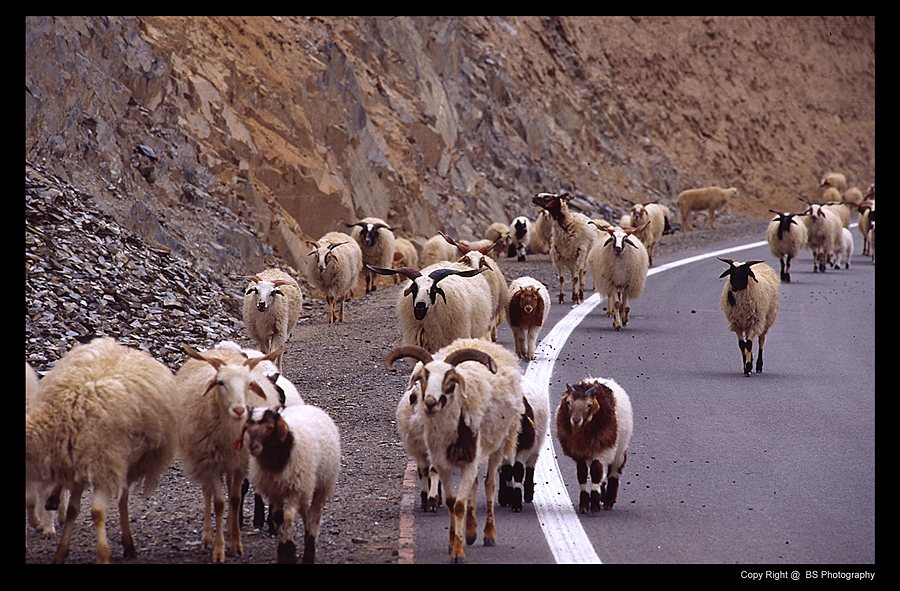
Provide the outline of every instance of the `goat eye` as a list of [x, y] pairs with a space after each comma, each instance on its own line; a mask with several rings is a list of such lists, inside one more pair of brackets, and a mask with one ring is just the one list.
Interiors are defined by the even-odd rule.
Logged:
[[216, 384], [218, 387], [222, 387], [224, 386], [224, 382], [222, 380], [218, 380], [217, 379]]
[[273, 290], [273, 294], [278, 295], [284, 295], [283, 292], [276, 288], [276, 289]]
[[255, 287], [251, 287], [246, 290], [245, 295], [251, 295], [249, 294], [254, 293], [258, 292], [257, 288]]

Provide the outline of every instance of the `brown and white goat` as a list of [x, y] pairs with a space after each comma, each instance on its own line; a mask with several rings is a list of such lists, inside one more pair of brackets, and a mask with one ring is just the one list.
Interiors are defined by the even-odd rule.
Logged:
[[[390, 351], [384, 361], [388, 368], [398, 359], [411, 357], [421, 362], [410, 378], [410, 382], [419, 382], [423, 398], [416, 405], [416, 411], [424, 419], [426, 443], [430, 459], [444, 487], [450, 516], [448, 545], [453, 563], [465, 560], [464, 527], [466, 544], [473, 544], [477, 538], [476, 503], [479, 465], [488, 464], [485, 480], [486, 518], [483, 536], [485, 546], [496, 545], [496, 530], [493, 505], [497, 489], [497, 473], [502, 459], [514, 457], [520, 426], [520, 417], [524, 411], [521, 375], [516, 357], [504, 347], [481, 339], [458, 339], [432, 355], [425, 349], [415, 346], [403, 346]], [[458, 483], [452, 476], [459, 471]]]
[[516, 353], [519, 357], [530, 360], [535, 359], [535, 350], [539, 334], [549, 313], [550, 307], [550, 298], [548, 289], [540, 282], [530, 276], [523, 276], [511, 281], [509, 288], [510, 297], [507, 312], [509, 324], [514, 336]]
[[251, 457], [249, 475], [255, 489], [268, 499], [276, 526], [278, 543], [277, 558], [279, 563], [296, 563], [296, 546], [294, 542], [294, 520], [298, 512], [304, 524], [304, 547], [302, 563], [315, 563], [316, 545], [324, 506], [332, 496], [340, 467], [340, 439], [338, 429], [326, 412], [312, 405], [304, 404], [287, 407], [280, 411], [260, 408], [250, 409], [244, 429], [247, 435], [247, 446]]
[[[633, 420], [631, 403], [626, 391], [611, 378], [587, 378], [573, 385], [567, 385], [556, 412], [557, 435], [564, 453], [577, 463], [577, 476], [580, 487], [579, 510], [584, 514], [590, 509], [591, 513], [599, 512], [601, 506], [605, 509], [611, 509], [617, 500], [618, 484], [627, 456], [627, 448], [633, 432]], [[592, 481], [590, 494], [587, 488], [588, 472]]]

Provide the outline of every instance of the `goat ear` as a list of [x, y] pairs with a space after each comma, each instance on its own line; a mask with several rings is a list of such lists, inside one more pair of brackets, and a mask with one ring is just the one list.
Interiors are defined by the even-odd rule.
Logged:
[[[458, 385], [456, 390], [463, 399], [464, 401], [466, 398], [466, 386], [465, 381], [462, 375], [454, 371], [456, 381]], [[466, 425], [471, 426], [471, 420], [467, 414], [464, 419]], [[465, 413], [461, 413], [461, 418], [462, 418]]]
[[260, 397], [266, 399], [265, 393], [256, 381], [251, 381], [248, 387], [249, 389]]
[[211, 390], [217, 386], [217, 380], [214, 376], [208, 383], [206, 388], [204, 391], [203, 395], [205, 395], [211, 391]]
[[287, 424], [284, 419], [279, 415], [276, 420], [276, 436], [278, 441], [282, 443], [286, 440], [289, 434], [289, 428]]
[[318, 248], [318, 244], [314, 241], [309, 240], [305, 240], [305, 243], [310, 247], [314, 249], [316, 249]]

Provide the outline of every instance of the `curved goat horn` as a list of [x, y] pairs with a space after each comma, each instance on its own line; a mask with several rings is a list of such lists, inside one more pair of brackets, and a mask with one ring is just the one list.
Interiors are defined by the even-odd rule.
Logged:
[[481, 273], [487, 270], [486, 268], [482, 268], [459, 271], [454, 269], [444, 268], [440, 268], [431, 272], [429, 276], [433, 281], [435, 285], [446, 277], [453, 275], [458, 275], [464, 277], [471, 277]]
[[273, 361], [283, 354], [284, 350], [284, 347], [282, 347], [269, 353], [262, 357], [254, 357], [254, 358], [245, 360], [243, 364], [247, 366], [252, 370], [256, 365], [265, 360]]
[[460, 363], [467, 361], [476, 361], [486, 366], [490, 372], [496, 374], [498, 370], [496, 363], [490, 355], [480, 350], [471, 348], [457, 350], [452, 352], [445, 357], [444, 361], [454, 367]]
[[384, 275], [390, 275], [399, 274], [403, 275], [409, 279], [414, 280], [421, 276], [421, 272], [417, 269], [410, 267], [402, 267], [395, 269], [390, 269], [378, 267], [372, 265], [366, 264], [366, 268], [376, 273]]
[[461, 254], [465, 255], [471, 250], [469, 247], [457, 242], [457, 241], [440, 231], [438, 232], [445, 240], [445, 241], [454, 246], [459, 250]]
[[425, 366], [433, 360], [431, 353], [425, 349], [421, 347], [413, 345], [405, 345], [392, 350], [385, 356], [385, 364], [387, 368], [391, 368], [394, 362], [403, 358], [410, 357], [422, 362]]
[[225, 362], [217, 358], [209, 358], [205, 357], [199, 352], [186, 344], [182, 344], [181, 347], [185, 354], [192, 358], [203, 361], [208, 363], [218, 370]]

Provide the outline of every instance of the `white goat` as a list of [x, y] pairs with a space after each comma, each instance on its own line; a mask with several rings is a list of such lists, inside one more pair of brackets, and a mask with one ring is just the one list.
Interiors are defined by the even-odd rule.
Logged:
[[[260, 376], [252, 371], [261, 361], [275, 359], [283, 351], [279, 349], [264, 356], [250, 359], [230, 348], [211, 349], [202, 354], [186, 345], [181, 348], [190, 357], [176, 373], [177, 397], [180, 409], [178, 424], [180, 454], [185, 472], [189, 478], [201, 485], [204, 499], [203, 527], [201, 537], [204, 549], [213, 545], [211, 558], [213, 562], [225, 562], [225, 538], [223, 524], [225, 501], [222, 491], [222, 479], [224, 475], [229, 501], [229, 535], [231, 550], [236, 556], [243, 553], [240, 529], [240, 504], [242, 497], [241, 486], [246, 475], [249, 458], [248, 453], [235, 445], [241, 438], [250, 392], [259, 397], [255, 402], [262, 405], [266, 400], [265, 394], [258, 384], [252, 386]], [[211, 524], [211, 506], [214, 502], [216, 533], [214, 541]]]
[[[428, 267], [442, 261], [454, 261], [457, 257], [457, 250], [455, 246], [448, 244], [443, 235], [440, 233], [428, 239], [423, 246], [423, 252], [422, 261], [424, 266]], [[414, 264], [410, 267], [416, 267]]]
[[767, 239], [772, 255], [779, 258], [780, 264], [780, 277], [783, 282], [791, 282], [790, 271], [792, 261], [807, 244], [807, 228], [805, 223], [799, 223], [795, 218], [804, 214], [781, 212], [770, 208], [770, 213], [775, 213], [776, 217], [771, 220], [767, 228]]
[[805, 213], [804, 222], [807, 227], [807, 244], [813, 254], [813, 272], [825, 272], [826, 264], [830, 262], [835, 251], [840, 243], [842, 225], [838, 217], [833, 212], [818, 204], [810, 204]]
[[416, 413], [416, 406], [422, 399], [421, 383], [414, 379], [422, 364], [418, 363], [411, 374], [409, 382], [398, 402], [395, 413], [397, 429], [406, 452], [415, 462], [420, 485], [421, 510], [435, 512], [441, 503], [441, 491], [440, 482], [436, 470], [432, 465], [425, 440], [425, 417], [420, 413]]
[[[272, 268], [255, 275], [247, 277], [250, 281], [245, 291], [242, 310], [243, 320], [249, 337], [267, 354], [275, 350], [281, 350], [288, 341], [302, 311], [303, 296], [299, 285], [295, 279], [283, 271]], [[280, 371], [282, 367], [282, 360], [280, 356], [276, 362]]]
[[588, 263], [592, 273], [595, 290], [607, 296], [607, 316], [613, 316], [613, 328], [618, 331], [628, 323], [630, 309], [629, 301], [640, 296], [643, 290], [649, 266], [649, 258], [643, 243], [634, 235], [636, 229], [623, 229], [618, 227], [606, 228], [608, 236], [605, 240], [597, 239], [588, 256]]
[[535, 254], [546, 254], [550, 252], [552, 236], [552, 228], [554, 224], [549, 211], [541, 209], [534, 221], [530, 230], [530, 237], [528, 245], [529, 252]]
[[571, 197], [567, 192], [558, 194], [540, 193], [534, 196], [532, 201], [549, 212], [553, 220], [551, 246], [551, 260], [558, 273], [559, 281], [559, 290], [558, 303], [564, 303], [564, 285], [563, 270], [569, 270], [572, 280], [572, 304], [582, 303], [584, 296], [584, 277], [587, 266], [588, 253], [593, 245], [595, 232], [589, 226], [589, 218], [581, 213], [570, 211], [567, 204]]
[[175, 381], [170, 370], [147, 353], [120, 345], [110, 338], [96, 338], [89, 343], [77, 346], [64, 355], [41, 381], [41, 402], [25, 416], [26, 486], [39, 485], [45, 490], [65, 488], [71, 492], [64, 526], [53, 562], [62, 564], [67, 556], [84, 489], [91, 485], [93, 492], [91, 515], [97, 538], [97, 563], [110, 563], [111, 555], [106, 532], [106, 519], [110, 502], [118, 505], [124, 557], [133, 558], [137, 556], [128, 510], [129, 489], [133, 483], [143, 482], [145, 495], [155, 490], [161, 474], [173, 458], [176, 446], [176, 418], [173, 401]]
[[852, 234], [848, 228], [841, 228], [841, 238], [835, 253], [835, 257], [832, 267], [837, 270], [843, 262], [845, 269], [849, 269], [850, 263], [854, 248], [854, 243]]
[[[391, 267], [395, 246], [395, 236], [391, 228], [383, 219], [375, 217], [367, 217], [355, 222], [344, 225], [349, 228], [353, 228], [351, 235], [358, 243], [362, 251], [363, 264], [384, 267]], [[369, 271], [367, 266], [365, 272], [366, 294], [376, 290], [376, 276]]]
[[763, 372], [763, 350], [767, 333], [775, 321], [779, 307], [780, 293], [780, 282], [773, 269], [762, 261], [735, 262], [731, 259], [718, 258], [729, 265], [728, 269], [721, 274], [720, 278], [728, 277], [723, 286], [720, 299], [720, 305], [731, 330], [736, 333], [742, 357], [744, 374], [749, 377], [753, 366], [752, 343], [754, 337], [758, 337], [759, 350], [756, 365], [756, 373]]
[[489, 333], [486, 337], [495, 342], [497, 338], [497, 331], [504, 321], [509, 298], [508, 286], [504, 274], [498, 265], [487, 253], [492, 252], [495, 244], [485, 245], [478, 249], [473, 249], [466, 245], [457, 242], [442, 233], [447, 242], [456, 246], [460, 255], [457, 262], [465, 265], [473, 269], [484, 269], [489, 272], [484, 276], [490, 289], [492, 308], [492, 320]]
[[[416, 345], [434, 352], [458, 338], [479, 338], [487, 335], [491, 327], [493, 306], [490, 288], [485, 278], [479, 276], [486, 268], [473, 269], [462, 263], [441, 262], [420, 270], [412, 268], [390, 269], [370, 267], [373, 272], [384, 274], [399, 273], [411, 281], [398, 295], [396, 310], [404, 344]], [[410, 302], [405, 300], [410, 295]]]
[[510, 507], [514, 512], [520, 512], [523, 508], [523, 502], [532, 503], [534, 493], [534, 470], [549, 427], [550, 402], [548, 389], [536, 383], [522, 380], [524, 411], [522, 415], [515, 456], [511, 461], [504, 461], [499, 470], [498, 505]]
[[493, 222], [485, 231], [485, 239], [491, 242], [493, 246], [491, 250], [484, 254], [489, 254], [494, 258], [498, 258], [503, 255], [507, 254], [508, 247], [511, 243], [511, 233], [508, 225], [498, 222]]
[[631, 227], [637, 228], [633, 234], [644, 244], [648, 255], [649, 265], [653, 266], [653, 255], [656, 245], [660, 242], [667, 225], [668, 208], [656, 202], [646, 204], [634, 203], [630, 209]]
[[[418, 267], [418, 253], [414, 244], [409, 239], [397, 237], [395, 241], [395, 249], [392, 261], [392, 268], [411, 267]], [[400, 276], [395, 275], [393, 279], [395, 285], [401, 281]]]
[[[363, 261], [362, 252], [357, 242], [347, 234], [340, 232], [328, 232], [317, 241], [306, 241], [313, 250], [309, 254], [305, 275], [311, 286], [326, 295], [328, 323], [344, 322], [344, 301], [350, 298], [362, 269]], [[335, 311], [339, 303], [339, 312]]]
[[[53, 513], [45, 507], [45, 501], [51, 497], [58, 500], [61, 491], [53, 493], [40, 483], [35, 483], [26, 487], [25, 498], [26, 512], [30, 526], [40, 530], [45, 537], [53, 537], [56, 532]], [[26, 416], [40, 404], [40, 384], [37, 374], [30, 364], [25, 362], [25, 404]], [[57, 518], [60, 525], [64, 525], [67, 499], [63, 499], [57, 508]]]

